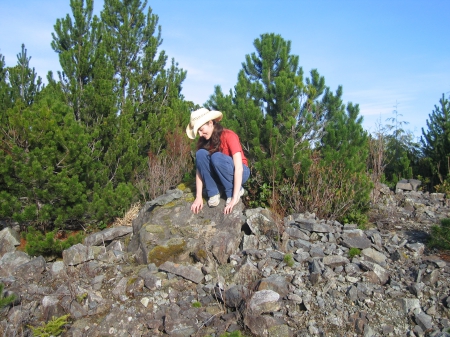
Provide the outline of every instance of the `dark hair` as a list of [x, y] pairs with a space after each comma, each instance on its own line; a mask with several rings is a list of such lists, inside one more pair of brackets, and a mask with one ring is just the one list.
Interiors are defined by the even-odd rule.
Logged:
[[202, 149], [207, 149], [210, 155], [216, 152], [220, 151], [221, 145], [221, 140], [220, 140], [223, 129], [223, 127], [219, 122], [213, 121], [213, 124], [214, 128], [211, 136], [209, 140], [205, 139], [204, 137], [200, 137], [197, 143], [197, 150]]

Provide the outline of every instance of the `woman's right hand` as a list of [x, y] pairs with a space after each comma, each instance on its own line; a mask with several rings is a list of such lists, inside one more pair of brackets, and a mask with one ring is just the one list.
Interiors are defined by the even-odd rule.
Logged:
[[192, 205], [191, 206], [191, 211], [196, 214], [200, 212], [202, 210], [203, 206], [203, 198], [201, 197], [197, 197], [194, 201]]

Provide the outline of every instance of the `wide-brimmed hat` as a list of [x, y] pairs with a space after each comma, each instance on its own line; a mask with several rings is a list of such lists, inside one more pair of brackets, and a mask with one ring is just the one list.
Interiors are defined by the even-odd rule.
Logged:
[[191, 111], [190, 123], [187, 125], [186, 130], [187, 136], [191, 139], [195, 139], [197, 134], [198, 129], [203, 125], [211, 120], [213, 120], [217, 122], [221, 120], [223, 116], [221, 111], [211, 111], [205, 108], [201, 108], [192, 112]]

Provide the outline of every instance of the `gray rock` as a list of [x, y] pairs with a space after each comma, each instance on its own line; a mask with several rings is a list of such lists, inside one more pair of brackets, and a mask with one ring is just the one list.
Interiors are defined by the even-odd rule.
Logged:
[[250, 291], [244, 286], [240, 285], [234, 285], [226, 290], [224, 296], [225, 298], [224, 303], [229, 307], [235, 308], [239, 308], [248, 299], [250, 295]]
[[338, 255], [330, 255], [324, 257], [323, 260], [324, 265], [334, 268], [339, 266], [343, 266], [351, 262], [346, 257]]
[[373, 245], [371, 241], [364, 235], [365, 236], [350, 236], [347, 234], [343, 234], [342, 237], [342, 245], [348, 248], [357, 248], [361, 249], [368, 248]]
[[129, 226], [122, 226], [116, 227], [108, 228], [99, 232], [90, 235], [85, 238], [84, 243], [87, 246], [95, 246], [102, 245], [120, 237], [130, 234], [133, 230], [133, 228]]
[[289, 337], [287, 326], [275, 318], [267, 315], [249, 315], [244, 316], [244, 323], [251, 332], [256, 336], [264, 336], [285, 337]]
[[413, 189], [413, 188], [411, 184], [407, 182], [398, 182], [396, 185], [396, 192], [397, 190], [401, 190], [412, 191]]
[[291, 238], [296, 239], [301, 239], [307, 241], [309, 240], [309, 236], [307, 235], [302, 231], [296, 228], [292, 227], [287, 227], [285, 230], [285, 231]]
[[23, 264], [14, 269], [14, 275], [23, 280], [27, 281], [35, 279], [39, 279], [42, 277], [42, 273], [46, 270], [46, 261], [42, 256], [38, 256], [40, 257], [35, 258], [30, 261]]
[[195, 283], [199, 283], [203, 281], [204, 276], [200, 269], [190, 266], [179, 265], [169, 261], [166, 261], [166, 262], [159, 266], [159, 269], [166, 272], [181, 276], [182, 277]]
[[29, 262], [31, 258], [30, 257], [29, 255], [23, 252], [19, 251], [11, 251], [13, 252], [8, 252], [3, 255], [0, 259], [0, 277], [4, 277], [11, 276], [14, 270], [14, 269], [23, 264]]
[[335, 232], [334, 228], [328, 225], [321, 223], [316, 222], [315, 220], [305, 219], [296, 219], [296, 222], [300, 228], [304, 229], [311, 232], [322, 233], [335, 233]]
[[64, 253], [63, 254], [63, 259], [64, 263], [68, 266], [74, 266], [94, 259], [94, 252], [92, 248], [93, 247], [89, 247], [82, 244], [77, 244], [62, 252]]
[[438, 281], [439, 277], [440, 274], [439, 269], [435, 269], [430, 273], [423, 276], [423, 282], [428, 285], [434, 285]]
[[274, 312], [279, 310], [281, 306], [280, 299], [280, 295], [276, 292], [272, 290], [261, 290], [254, 293], [250, 299], [248, 303], [249, 310], [251, 315], [258, 315], [264, 313]]
[[360, 264], [361, 267], [369, 272], [365, 274], [372, 282], [373, 283], [377, 283], [382, 285], [386, 284], [389, 280], [389, 272], [378, 264], [367, 261], [361, 261]]
[[413, 298], [402, 298], [398, 301], [403, 312], [403, 313], [407, 314], [417, 308], [420, 309], [420, 303], [419, 299]]
[[362, 250], [360, 255], [364, 257], [367, 260], [378, 264], [382, 266], [386, 265], [386, 256], [383, 254], [377, 251], [372, 248], [367, 248]]
[[156, 198], [150, 201], [145, 204], [144, 208], [148, 209], [149, 207], [157, 205], [162, 206], [167, 204], [171, 202], [175, 199], [178, 199], [182, 197], [183, 193], [184, 192], [178, 189], [172, 189], [174, 190], [169, 190], [163, 195], [159, 196]]
[[181, 317], [171, 314], [166, 314], [164, 321], [164, 329], [166, 333], [170, 336], [181, 337], [188, 337], [192, 335], [196, 332], [197, 328], [195, 322], [191, 319]]
[[325, 256], [325, 254], [323, 250], [320, 246], [314, 246], [310, 249], [309, 253], [312, 258], [323, 257]]
[[416, 324], [418, 325], [425, 331], [432, 329], [433, 326], [431, 317], [428, 315], [422, 312], [418, 312], [420, 313], [415, 314], [414, 319], [415, 317]]
[[19, 233], [10, 227], [6, 227], [0, 231], [0, 257], [4, 255], [5, 253], [14, 251], [16, 246], [20, 245], [20, 238]]
[[285, 297], [289, 292], [289, 288], [288, 286], [289, 284], [284, 276], [280, 275], [272, 275], [268, 277], [261, 279], [258, 286], [258, 290], [272, 290], [279, 294], [281, 297]]
[[412, 244], [406, 244], [406, 246], [410, 251], [418, 253], [420, 255], [422, 255], [424, 251], [425, 247], [426, 246], [422, 243], [414, 243]]

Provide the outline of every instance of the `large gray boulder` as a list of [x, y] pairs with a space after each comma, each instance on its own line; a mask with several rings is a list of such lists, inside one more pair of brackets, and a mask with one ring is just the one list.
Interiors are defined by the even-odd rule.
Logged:
[[242, 202], [236, 205], [231, 214], [224, 215], [225, 200], [221, 199], [218, 207], [210, 208], [205, 201], [202, 211], [198, 214], [191, 213], [190, 208], [194, 198], [192, 193], [170, 192], [166, 198], [160, 197], [157, 203], [147, 202], [133, 222], [133, 236], [127, 251], [134, 254], [136, 261], [141, 264], [154, 263], [158, 266], [167, 261], [181, 263], [192, 262], [192, 256], [205, 260], [215, 260], [220, 264], [226, 263], [230, 255], [238, 250], [241, 240], [241, 228], [245, 221], [243, 214], [244, 207]]

